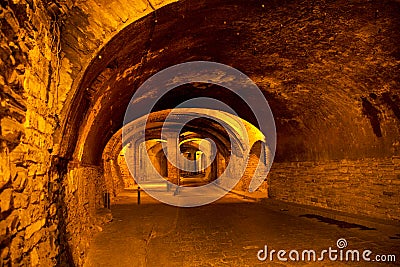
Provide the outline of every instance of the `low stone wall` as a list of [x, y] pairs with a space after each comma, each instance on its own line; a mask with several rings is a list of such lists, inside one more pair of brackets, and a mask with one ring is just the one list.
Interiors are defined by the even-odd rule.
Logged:
[[106, 192], [102, 168], [98, 166], [83, 166], [75, 163], [69, 163], [69, 170], [63, 185], [65, 189], [64, 196], [64, 217], [67, 218], [64, 232], [67, 233], [66, 240], [69, 246], [69, 253], [72, 258], [74, 263], [78, 266], [82, 266], [84, 261], [89, 244], [92, 237], [97, 231], [101, 230], [104, 221], [108, 218], [101, 215], [104, 206], [103, 197], [103, 193]]
[[357, 214], [386, 219], [400, 220], [400, 157], [394, 157], [392, 158], [380, 159], [368, 158], [360, 160], [344, 160], [317, 162], [306, 162], [274, 163], [269, 176], [269, 197], [285, 201], [321, 207]]

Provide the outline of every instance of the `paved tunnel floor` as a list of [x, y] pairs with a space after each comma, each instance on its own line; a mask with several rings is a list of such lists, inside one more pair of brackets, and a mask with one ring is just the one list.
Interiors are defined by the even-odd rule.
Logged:
[[[137, 205], [136, 194], [126, 193], [118, 198], [117, 204], [112, 206], [113, 221], [105, 226], [103, 231], [97, 235], [91, 245], [85, 266], [249, 266], [387, 266], [400, 266], [400, 229], [391, 227], [390, 230], [377, 228], [367, 230], [357, 227], [341, 227], [323, 220], [289, 211], [279, 211], [265, 204], [243, 199], [231, 194], [210, 205], [194, 208], [178, 208], [162, 204], [143, 194], [141, 205]], [[363, 261], [358, 262], [330, 261], [326, 253], [323, 262], [313, 261], [285, 262], [279, 261], [275, 253], [272, 260], [258, 261], [257, 252], [267, 244], [269, 250], [298, 250], [300, 259], [303, 250], [315, 250], [318, 258], [321, 251], [330, 247], [337, 249], [336, 241], [340, 238], [346, 239], [348, 246], [342, 251], [358, 249], [362, 253], [366, 248], [373, 252], [369, 258], [373, 259], [378, 254], [397, 254], [396, 263], [388, 264], [373, 262], [367, 263]]]

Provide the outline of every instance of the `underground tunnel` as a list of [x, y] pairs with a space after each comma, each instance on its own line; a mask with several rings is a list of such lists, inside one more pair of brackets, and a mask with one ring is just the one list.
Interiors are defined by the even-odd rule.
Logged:
[[[293, 233], [299, 249], [312, 243], [297, 243], [309, 233], [319, 233], [315, 240], [327, 247], [340, 238], [373, 246], [382, 253], [399, 252], [400, 228], [400, 68], [400, 2], [395, 0], [374, 1], [248, 0], [99, 0], [5, 0], [0, 3], [1, 34], [0, 45], [1, 124], [0, 191], [0, 266], [99, 266], [95, 252], [103, 245], [128, 242], [116, 237], [135, 239], [129, 248], [114, 246], [124, 253], [120, 266], [209, 266], [218, 263], [222, 266], [251, 266], [257, 263], [257, 251], [276, 236]], [[276, 132], [276, 148], [267, 143], [273, 138], [253, 113], [252, 106], [227, 88], [211, 82], [184, 83], [163, 95], [147, 115], [148, 101], [157, 90], [150, 90], [136, 103], [135, 112], [146, 128], [131, 135], [134, 145], [124, 141], [125, 113], [139, 87], [156, 74], [172, 66], [196, 61], [220, 63], [238, 70], [246, 75], [256, 84], [273, 115]], [[158, 190], [166, 191], [178, 186], [190, 189], [216, 183], [227, 168], [238, 157], [231, 151], [248, 151], [245, 168], [239, 182], [230, 187], [228, 197], [202, 207], [179, 209], [154, 201], [137, 184], [158, 175], [167, 182], [157, 181]], [[200, 97], [217, 99], [230, 109], [211, 111], [211, 117], [200, 116], [183, 125], [175, 144], [177, 153], [184, 156], [185, 171], [170, 163], [161, 130], [168, 114], [183, 102]], [[248, 192], [259, 162], [271, 168], [260, 180], [258, 190]], [[235, 131], [229, 120], [242, 122], [247, 131]], [[190, 118], [196, 111], [181, 109], [177, 115]], [[342, 225], [362, 225], [345, 231], [332, 222]], [[251, 144], [244, 149], [241, 141], [246, 133]], [[395, 229], [386, 235], [379, 234], [380, 224], [385, 229]], [[142, 205], [136, 202], [141, 191]], [[265, 232], [267, 228], [276, 229], [273, 233]], [[231, 250], [237, 256], [227, 257]], [[126, 218], [123, 211], [131, 208]], [[149, 114], [149, 121], [140, 119]], [[221, 246], [232, 249], [223, 252]], [[127, 261], [135, 256], [136, 262]]]

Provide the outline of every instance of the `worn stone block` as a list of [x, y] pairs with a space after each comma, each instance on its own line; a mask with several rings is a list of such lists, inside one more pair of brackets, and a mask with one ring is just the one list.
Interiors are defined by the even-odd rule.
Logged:
[[9, 249], [10, 248], [7, 247], [3, 248], [3, 249], [0, 256], [2, 260], [3, 259], [4, 260], [8, 258], [10, 253], [9, 254]]
[[19, 143], [20, 139], [24, 132], [24, 129], [22, 124], [15, 120], [10, 118], [5, 117], [3, 118], [2, 118], [0, 123], [1, 129], [1, 136], [7, 140], [7, 141], [15, 143]]
[[383, 195], [391, 197], [395, 195], [395, 192], [387, 191], [383, 191]]
[[0, 212], [3, 213], [8, 211], [12, 208], [13, 202], [12, 196], [13, 192], [12, 189], [5, 189], [0, 195]]
[[28, 226], [25, 231], [25, 239], [29, 239], [32, 235], [38, 231], [45, 225], [46, 219], [41, 219]]
[[23, 191], [25, 187], [27, 184], [27, 172], [26, 170], [22, 168], [19, 168], [18, 167], [16, 176], [13, 182], [13, 188], [17, 191]]
[[23, 256], [22, 250], [24, 245], [24, 240], [22, 236], [20, 235], [18, 235], [12, 239], [10, 246], [10, 256], [12, 263], [17, 264]]
[[31, 266], [38, 266], [40, 262], [39, 261], [39, 256], [36, 248], [34, 248], [31, 252], [30, 254]]
[[14, 207], [15, 209], [22, 208], [26, 209], [29, 204], [29, 195], [25, 193], [14, 193], [14, 201], [13, 199]]

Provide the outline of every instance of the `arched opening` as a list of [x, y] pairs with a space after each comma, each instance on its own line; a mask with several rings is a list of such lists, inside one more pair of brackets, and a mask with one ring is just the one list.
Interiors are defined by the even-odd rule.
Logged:
[[[103, 188], [103, 193], [112, 193], [115, 197], [125, 185], [139, 182], [148, 183], [157, 180], [156, 176], [160, 175], [167, 182], [181, 186], [199, 186], [211, 183], [225, 172], [231, 156], [241, 156], [231, 154], [232, 149], [231, 145], [239, 148], [245, 145], [242, 135], [249, 135], [249, 147], [259, 142], [265, 143], [265, 137], [257, 128], [246, 121], [225, 112], [214, 110], [209, 110], [210, 118], [196, 118], [200, 109], [192, 108], [173, 109], [179, 120], [171, 122], [165, 120], [172, 110], [157, 111], [133, 121], [121, 128], [109, 141], [103, 154], [105, 188]], [[186, 117], [190, 118], [192, 116], [197, 119], [189, 119], [189, 123], [183, 125], [177, 144], [178, 152], [188, 160], [183, 163], [183, 167], [176, 166], [166, 158], [170, 150], [162, 145], [168, 142], [162, 138], [161, 131], [166, 131], [168, 136], [168, 129], [170, 125], [174, 128], [181, 118]], [[247, 132], [233, 132], [236, 136], [229, 136], [226, 129], [216, 120], [225, 121], [228, 126], [232, 118], [243, 123], [246, 127], [242, 129]], [[248, 188], [251, 182], [251, 177], [241, 184], [241, 187], [237, 185], [238, 189]], [[114, 165], [118, 163], [118, 158], [124, 153], [124, 164]], [[146, 124], [146, 130], [144, 134], [138, 125]], [[122, 175], [121, 170], [131, 175]], [[120, 182], [131, 178], [130, 182]], [[125, 128], [125, 137], [122, 135]], [[250, 167], [255, 167], [253, 162]], [[267, 165], [266, 160], [263, 165]], [[262, 183], [267, 178], [264, 177]]]

